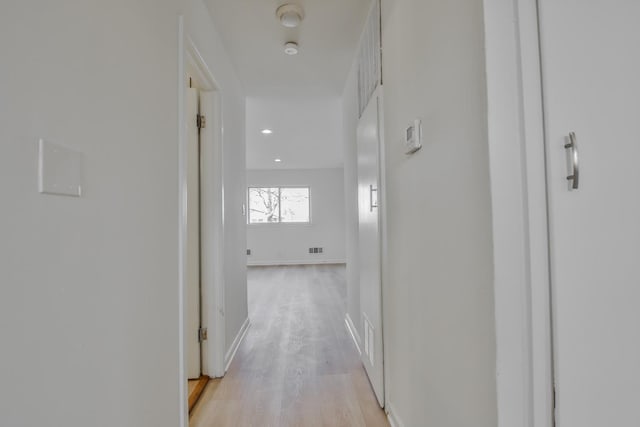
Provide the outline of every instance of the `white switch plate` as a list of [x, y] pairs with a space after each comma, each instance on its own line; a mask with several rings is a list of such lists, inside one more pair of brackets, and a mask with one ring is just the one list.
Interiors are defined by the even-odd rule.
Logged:
[[82, 153], [44, 140], [40, 138], [39, 145], [39, 192], [42, 193], [80, 197], [82, 193]]
[[412, 154], [422, 148], [422, 125], [421, 120], [417, 119], [410, 125], [406, 128], [404, 137], [405, 153], [408, 154]]

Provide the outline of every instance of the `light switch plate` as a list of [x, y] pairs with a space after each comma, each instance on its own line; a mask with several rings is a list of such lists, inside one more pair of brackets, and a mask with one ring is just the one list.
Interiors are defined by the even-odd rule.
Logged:
[[61, 195], [80, 197], [82, 193], [82, 153], [59, 145], [39, 139], [39, 163], [38, 167], [39, 175], [39, 192], [48, 194]]
[[421, 120], [417, 119], [410, 125], [406, 128], [404, 137], [405, 153], [408, 154], [412, 154], [422, 148], [422, 125]]

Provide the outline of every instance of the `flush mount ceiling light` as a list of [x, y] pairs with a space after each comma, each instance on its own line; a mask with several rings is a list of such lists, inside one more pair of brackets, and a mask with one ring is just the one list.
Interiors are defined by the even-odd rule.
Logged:
[[265, 135], [269, 135], [273, 133], [274, 132], [270, 129], [264, 129], [260, 132]]
[[287, 42], [284, 47], [284, 52], [288, 55], [294, 55], [298, 54], [299, 50], [298, 44], [294, 42]]
[[274, 162], [278, 163], [282, 162], [282, 160], [278, 158], [277, 158], [273, 160], [275, 161]]
[[288, 28], [294, 28], [298, 27], [304, 18], [304, 13], [303, 9], [299, 5], [293, 4], [286, 4], [279, 7], [276, 12], [276, 16], [277, 16], [282, 25]]

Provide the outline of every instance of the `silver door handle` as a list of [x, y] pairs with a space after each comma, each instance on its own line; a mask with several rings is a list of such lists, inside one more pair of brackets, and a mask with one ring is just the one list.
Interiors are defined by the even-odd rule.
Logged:
[[376, 198], [376, 203], [374, 204], [373, 194], [376, 193], [376, 197], [378, 189], [373, 187], [373, 185], [370, 185], [370, 210], [372, 213], [374, 208], [378, 208], [377, 197]]
[[569, 135], [570, 142], [564, 145], [564, 149], [571, 149], [570, 155], [571, 167], [572, 169], [566, 179], [572, 182], [571, 189], [575, 190], [579, 188], [579, 159], [576, 134], [572, 131]]

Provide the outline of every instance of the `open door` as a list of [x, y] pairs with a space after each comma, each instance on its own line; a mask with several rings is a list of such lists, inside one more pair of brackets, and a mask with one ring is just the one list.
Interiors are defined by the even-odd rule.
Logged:
[[640, 426], [640, 310], [638, 306], [640, 299], [640, 198], [638, 194], [640, 146], [640, 32], [637, 21], [640, 16], [640, 2], [599, 0], [575, 1], [538, 0], [539, 9], [548, 185], [554, 352], [556, 423], [558, 427]]
[[199, 90], [201, 124], [200, 133], [200, 245], [200, 294], [201, 302], [200, 325], [203, 331], [203, 341], [201, 342], [202, 374], [211, 377], [219, 378], [225, 375], [224, 286], [224, 213], [222, 134], [220, 108], [220, 97], [218, 92], [210, 90]]
[[378, 88], [371, 98], [359, 122], [357, 133], [358, 157], [358, 190], [360, 273], [361, 324], [363, 333], [363, 343], [362, 360], [372, 386], [381, 407], [384, 407], [383, 343], [382, 326], [382, 292], [381, 269], [381, 226], [379, 208], [381, 133], [380, 123], [382, 103], [381, 88]]
[[187, 88], [185, 96], [186, 108], [187, 144], [187, 257], [186, 261], [187, 275], [187, 311], [186, 316], [187, 330], [186, 337], [187, 375], [189, 379], [198, 379], [201, 374], [201, 350], [199, 336], [201, 317], [200, 284], [200, 149], [197, 117], [199, 113], [199, 105], [198, 90], [194, 88]]

